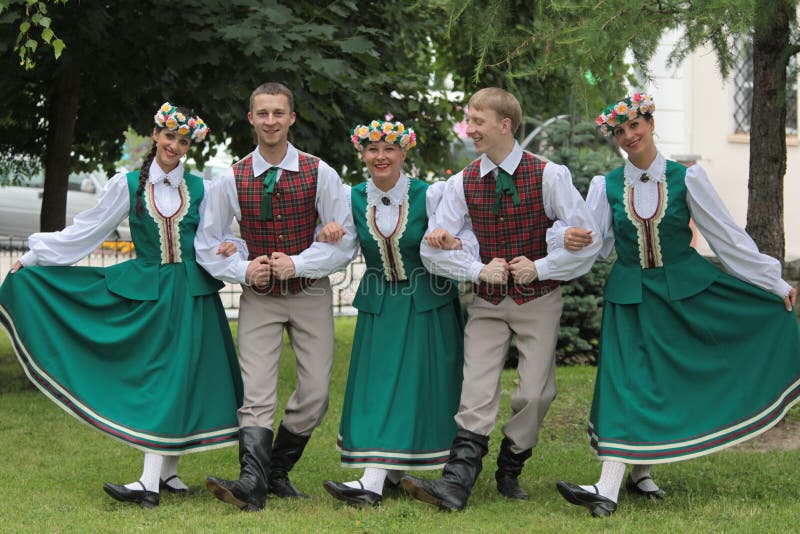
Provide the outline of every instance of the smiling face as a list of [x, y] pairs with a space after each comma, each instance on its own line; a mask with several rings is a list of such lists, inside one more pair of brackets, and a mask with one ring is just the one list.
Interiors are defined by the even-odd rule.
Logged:
[[477, 108], [471, 107], [468, 111], [466, 133], [473, 141], [477, 152], [487, 155], [494, 163], [499, 163], [506, 157], [513, 147], [514, 139], [511, 129], [511, 119], [507, 117], [503, 118], [494, 110], [487, 108]]
[[640, 168], [647, 168], [654, 158], [657, 152], [655, 145], [653, 136], [654, 130], [654, 119], [652, 117], [646, 118], [641, 116], [626, 121], [614, 127], [614, 138], [618, 144], [628, 155], [632, 162]]
[[288, 142], [289, 129], [294, 124], [296, 116], [292, 110], [288, 97], [283, 94], [262, 94], [254, 95], [252, 108], [248, 113], [248, 120], [254, 129], [259, 147], [268, 150], [284, 147]]
[[191, 145], [191, 141], [188, 136], [182, 135], [173, 130], [165, 128], [160, 130], [154, 129], [153, 134], [153, 138], [156, 145], [156, 152], [155, 159], [160, 168], [166, 173], [172, 170], [179, 164], [180, 160], [186, 153]]
[[399, 179], [401, 172], [403, 163], [406, 158], [407, 151], [401, 148], [396, 144], [383, 141], [366, 143], [363, 149], [362, 156], [375, 185], [383, 191], [388, 191], [396, 184]]

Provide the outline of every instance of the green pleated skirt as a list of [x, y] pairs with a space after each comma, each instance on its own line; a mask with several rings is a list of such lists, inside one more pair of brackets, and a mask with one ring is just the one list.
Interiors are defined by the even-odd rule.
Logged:
[[463, 369], [463, 319], [457, 298], [442, 307], [418, 313], [409, 294], [385, 294], [380, 314], [359, 312], [353, 345], [338, 442], [342, 465], [346, 467], [375, 467], [388, 469], [415, 470], [439, 469], [447, 462], [451, 443], [457, 430], [454, 420], [459, 404]]
[[600, 357], [591, 412], [589, 433], [592, 446], [601, 459], [633, 463], [662, 463], [688, 459], [708, 454], [752, 438], [774, 426], [797, 400], [800, 393], [800, 330], [795, 314], [786, 311], [782, 299], [724, 273], [707, 289], [687, 299], [672, 301], [668, 297], [662, 268], [643, 271], [643, 298], [640, 304], [624, 305], [605, 302]]
[[241, 376], [229, 327], [218, 294], [191, 297], [184, 269], [162, 264], [158, 273], [159, 299], [154, 301], [130, 300], [108, 291], [103, 268], [86, 267], [29, 267], [8, 275], [0, 289], [0, 322], [9, 334], [18, 358], [30, 380], [48, 397], [73, 416], [112, 437], [145, 451], [173, 455], [231, 445], [237, 441], [238, 427], [236, 413], [242, 398]]

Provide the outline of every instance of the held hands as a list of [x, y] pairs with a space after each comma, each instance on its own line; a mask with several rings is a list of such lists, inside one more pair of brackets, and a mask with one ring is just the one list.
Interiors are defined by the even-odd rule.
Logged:
[[331, 221], [324, 226], [317, 236], [317, 241], [325, 243], [338, 243], [342, 239], [346, 232], [342, 225], [335, 221]]
[[271, 259], [272, 275], [279, 280], [286, 280], [293, 277], [295, 274], [295, 265], [289, 256], [281, 252], [273, 252]]
[[502, 258], [493, 258], [490, 263], [485, 265], [481, 270], [479, 274], [479, 279], [484, 282], [495, 285], [506, 284], [508, 280], [509, 270], [509, 264]]
[[538, 273], [534, 262], [523, 256], [519, 256], [514, 258], [508, 263], [509, 267], [510, 273], [514, 278], [515, 282], [519, 284], [527, 284], [532, 282], [537, 279]]
[[565, 230], [564, 239], [564, 245], [567, 250], [572, 251], [578, 251], [592, 243], [591, 229], [589, 230], [577, 227], [570, 227]]
[[221, 255], [227, 258], [233, 255], [237, 252], [236, 246], [230, 242], [222, 242], [219, 246], [216, 252], [217, 255]]
[[425, 239], [430, 246], [436, 248], [446, 250], [459, 250], [462, 248], [460, 239], [452, 235], [446, 230], [441, 228], [437, 228], [425, 236]]
[[258, 289], [264, 289], [266, 288], [271, 276], [271, 268], [270, 257], [263, 255], [265, 256], [260, 256], [249, 262], [246, 272], [245, 278], [246, 283]]
[[20, 270], [20, 269], [24, 267], [21, 261], [17, 260], [13, 265], [10, 272], [13, 274]]
[[788, 294], [784, 299], [785, 306], [787, 311], [791, 311], [793, 307], [794, 307], [796, 303], [797, 293], [797, 289], [792, 287]]

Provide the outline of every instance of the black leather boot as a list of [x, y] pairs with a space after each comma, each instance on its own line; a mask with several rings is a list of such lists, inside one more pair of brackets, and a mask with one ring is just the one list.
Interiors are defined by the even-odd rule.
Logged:
[[267, 481], [270, 468], [270, 458], [272, 447], [273, 432], [267, 428], [253, 426], [239, 428], [239, 450], [240, 476], [238, 480], [231, 481], [208, 476], [206, 483], [207, 488], [219, 499], [246, 511], [256, 511], [264, 509], [267, 493]]
[[506, 498], [520, 500], [526, 500], [530, 497], [519, 485], [518, 478], [521, 473], [525, 462], [532, 454], [532, 449], [525, 450], [520, 453], [513, 453], [511, 449], [512, 442], [505, 436], [501, 443], [501, 447], [497, 459], [497, 464], [498, 468], [495, 474], [498, 492]]
[[459, 430], [452, 444], [448, 461], [443, 470], [442, 477], [434, 480], [420, 479], [406, 475], [401, 479], [402, 487], [418, 500], [437, 506], [441, 509], [449, 511], [459, 511], [465, 508], [472, 488], [482, 469], [482, 458], [487, 454], [489, 437], [476, 434], [466, 430]]
[[273, 448], [271, 469], [268, 484], [270, 493], [282, 498], [308, 498], [308, 496], [297, 489], [290, 481], [288, 473], [300, 458], [311, 436], [300, 436], [289, 431], [282, 423], [278, 429]]

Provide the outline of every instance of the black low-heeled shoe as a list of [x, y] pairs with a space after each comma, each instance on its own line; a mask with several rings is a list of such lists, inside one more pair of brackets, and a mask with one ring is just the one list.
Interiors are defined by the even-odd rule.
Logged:
[[380, 494], [364, 489], [363, 484], [358, 481], [362, 488], [352, 488], [344, 484], [335, 482], [330, 480], [324, 480], [323, 485], [324, 489], [335, 498], [354, 506], [365, 507], [367, 506], [372, 507], [379, 506], [382, 500], [382, 496]]
[[133, 490], [121, 485], [110, 483], [104, 483], [103, 488], [107, 494], [116, 500], [123, 502], [129, 502], [138, 504], [143, 508], [156, 508], [159, 504], [159, 493], [147, 490], [142, 482], [137, 482], [142, 486], [142, 490]]
[[653, 499], [662, 499], [667, 496], [667, 492], [659, 488], [656, 490], [645, 490], [639, 487], [639, 483], [645, 480], [652, 480], [650, 476], [645, 476], [636, 481], [634, 481], [630, 474], [629, 474], [626, 480], [626, 488], [629, 493], [642, 496]]
[[594, 486], [595, 492], [593, 493], [584, 489], [577, 485], [562, 481], [558, 481], [556, 485], [559, 492], [566, 500], [572, 504], [586, 507], [594, 517], [606, 517], [611, 515], [617, 510], [617, 504], [613, 501], [599, 494], [596, 486]]
[[180, 480], [177, 474], [171, 476], [166, 479], [160, 479], [159, 484], [159, 489], [174, 494], [183, 496], [187, 496], [191, 493], [190, 489], [186, 488], [177, 488], [173, 487], [168, 484], [170, 480], [176, 479]]

